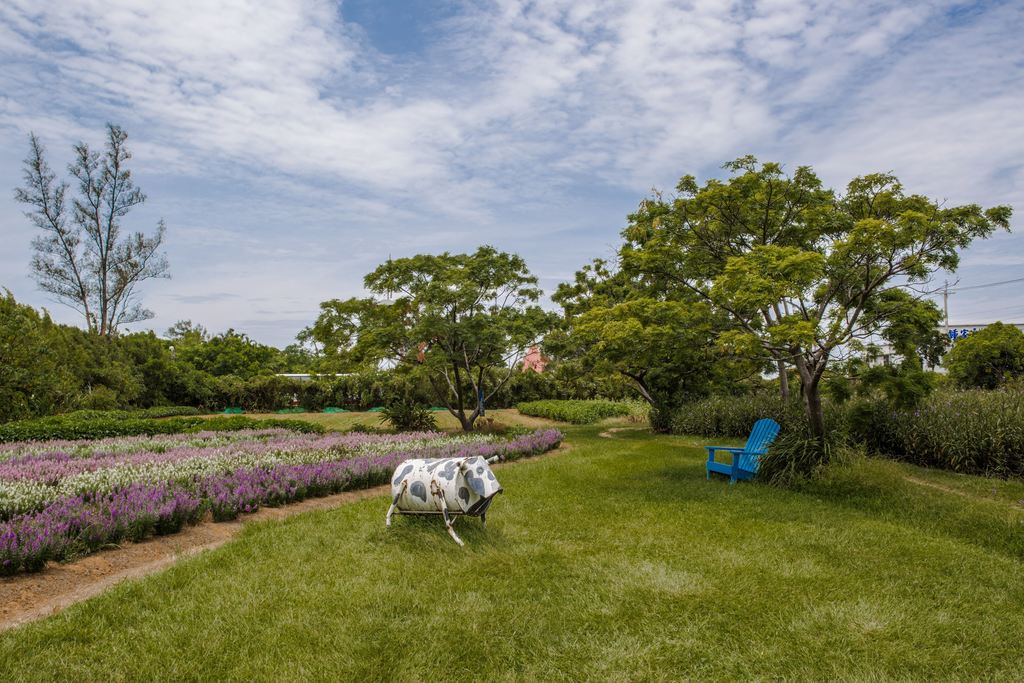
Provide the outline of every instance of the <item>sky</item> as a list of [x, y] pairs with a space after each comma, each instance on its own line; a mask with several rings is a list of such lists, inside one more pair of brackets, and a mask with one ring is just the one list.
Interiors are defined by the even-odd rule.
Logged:
[[[722, 177], [721, 163], [749, 153], [793, 167], [810, 164], [829, 185], [840, 189], [857, 174], [893, 171], [910, 191], [952, 204], [1013, 205], [1015, 230], [970, 247], [952, 281], [965, 288], [1024, 277], [1024, 74], [1024, 3], [830, 1], [500, 0], [178, 0], [174, 2], [4, 0], [0, 8], [0, 284], [23, 302], [47, 308], [58, 321], [78, 324], [77, 313], [46, 298], [29, 275], [33, 228], [14, 199], [31, 130], [43, 140], [52, 167], [64, 170], [76, 141], [101, 146], [107, 121], [127, 129], [133, 175], [149, 200], [125, 219], [125, 229], [151, 231], [164, 218], [172, 279], [145, 283], [142, 300], [157, 316], [128, 330], [163, 329], [188, 318], [216, 332], [232, 328], [281, 347], [315, 319], [320, 301], [361, 295], [363, 276], [388, 257], [473, 250], [482, 243], [522, 254], [547, 294], [593, 257], [612, 257], [628, 215], [653, 188], [671, 191], [680, 176]], [[950, 322], [1024, 321], [1023, 283], [963, 290], [950, 295]]]

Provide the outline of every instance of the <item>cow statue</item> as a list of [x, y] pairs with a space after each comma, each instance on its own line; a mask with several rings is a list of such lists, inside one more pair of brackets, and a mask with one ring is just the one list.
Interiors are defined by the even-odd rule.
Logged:
[[480, 456], [475, 457], [406, 460], [397, 467], [392, 478], [392, 503], [386, 515], [386, 526], [390, 528], [392, 516], [396, 511], [401, 514], [439, 515], [443, 516], [448, 533], [459, 546], [465, 545], [453, 529], [454, 518], [459, 515], [480, 516], [482, 525], [486, 523], [486, 513], [493, 499], [502, 489], [489, 465], [499, 460], [500, 455], [487, 459]]

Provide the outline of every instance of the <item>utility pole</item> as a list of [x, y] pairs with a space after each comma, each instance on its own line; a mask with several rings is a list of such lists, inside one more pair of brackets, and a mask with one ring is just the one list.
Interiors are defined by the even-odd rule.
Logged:
[[948, 280], [944, 284], [943, 296], [944, 304], [944, 312], [945, 324], [948, 332], [949, 326], [948, 301], [949, 291]]

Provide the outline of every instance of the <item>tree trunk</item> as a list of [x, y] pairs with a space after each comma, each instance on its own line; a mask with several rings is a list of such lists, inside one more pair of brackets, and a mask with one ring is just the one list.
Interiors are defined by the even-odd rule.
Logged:
[[778, 360], [777, 363], [780, 381], [781, 398], [786, 402], [790, 399], [790, 391], [787, 368], [784, 360]]
[[811, 436], [821, 443], [825, 443], [825, 428], [819, 386], [819, 378], [815, 377], [804, 383], [804, 399], [806, 412]]

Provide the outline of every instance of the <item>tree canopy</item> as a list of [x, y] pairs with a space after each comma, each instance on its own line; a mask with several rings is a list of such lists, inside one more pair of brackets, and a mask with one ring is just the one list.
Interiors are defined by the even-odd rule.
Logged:
[[1024, 376], [1024, 333], [1014, 326], [996, 322], [955, 342], [942, 361], [952, 379], [963, 387], [995, 389], [1009, 381]]
[[[365, 277], [364, 286], [376, 297], [326, 301], [321, 304], [321, 315], [300, 337], [317, 344], [339, 369], [382, 365], [403, 365], [421, 368], [429, 378], [436, 399], [444, 404], [468, 432], [480, 413], [479, 396], [486, 402], [509, 380], [526, 350], [552, 325], [553, 316], [536, 305], [541, 293], [536, 280], [520, 257], [483, 246], [471, 254], [420, 255], [387, 261]], [[488, 384], [493, 370], [502, 370], [499, 376]]]
[[974, 204], [947, 207], [920, 195], [906, 193], [895, 175], [878, 173], [852, 179], [842, 194], [826, 188], [809, 167], [800, 167], [787, 176], [779, 163], [760, 163], [750, 155], [724, 165], [732, 173], [728, 180], [711, 179], [701, 185], [690, 175], [682, 177], [672, 198], [655, 195], [643, 201], [624, 232], [623, 263], [667, 287], [683, 287], [728, 316], [732, 328], [720, 336], [720, 344], [741, 353], [795, 366], [799, 374], [811, 433], [821, 440], [825, 436], [818, 385], [831, 359], [888, 333], [897, 320], [924, 316], [931, 304], [920, 296], [936, 270], [955, 271], [961, 251], [975, 239], [989, 237], [996, 228], [1008, 228], [1011, 207], [1000, 206], [985, 210]]
[[753, 372], [756, 364], [744, 363], [723, 353], [715, 344], [722, 316], [691, 292], [677, 288], [651, 287], [639, 276], [599, 259], [578, 271], [573, 282], [560, 284], [552, 299], [563, 307], [563, 323], [545, 339], [545, 346], [559, 358], [573, 360], [595, 373], [618, 373], [632, 381], [641, 397], [652, 406], [652, 427], [667, 430], [669, 416], [678, 404], [704, 395], [727, 374], [732, 381]]

